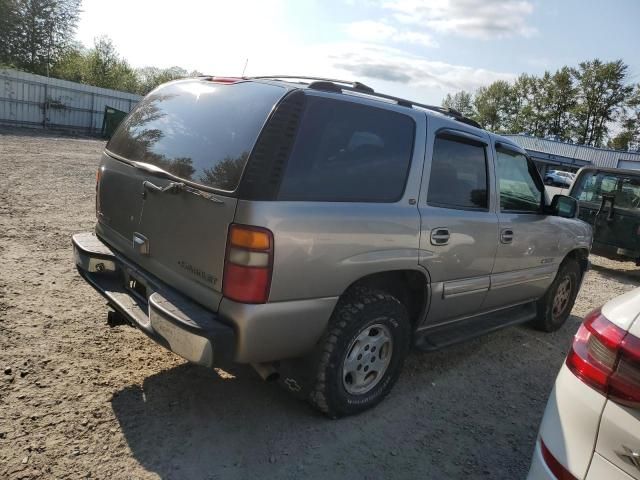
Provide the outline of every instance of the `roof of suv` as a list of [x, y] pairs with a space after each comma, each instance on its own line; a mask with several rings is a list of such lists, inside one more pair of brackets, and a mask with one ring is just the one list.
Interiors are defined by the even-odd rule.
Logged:
[[474, 127], [482, 129], [481, 125], [454, 109], [447, 107], [440, 107], [421, 103], [390, 95], [377, 92], [372, 88], [358, 81], [349, 81], [316, 77], [285, 75], [273, 75], [271, 76], [241, 77], [222, 77], [208, 76], [204, 78], [214, 81], [231, 82], [244, 80], [274, 82], [280, 85], [284, 84], [291, 88], [300, 88], [331, 92], [336, 93], [351, 93], [361, 96], [382, 100], [411, 108], [415, 107], [443, 115]]
[[223, 83], [234, 83], [242, 81], [252, 81], [276, 84], [289, 90], [300, 89], [310, 89], [322, 92], [335, 93], [346, 93], [352, 96], [377, 100], [387, 103], [395, 104], [409, 108], [417, 108], [423, 111], [428, 115], [434, 115], [462, 123], [472, 128], [476, 128], [489, 135], [494, 141], [526, 155], [526, 150], [511, 140], [483, 129], [481, 125], [452, 108], [429, 105], [378, 92], [372, 88], [358, 81], [350, 81], [316, 77], [288, 75], [277, 75], [244, 77], [224, 77], [205, 75], [199, 79]]

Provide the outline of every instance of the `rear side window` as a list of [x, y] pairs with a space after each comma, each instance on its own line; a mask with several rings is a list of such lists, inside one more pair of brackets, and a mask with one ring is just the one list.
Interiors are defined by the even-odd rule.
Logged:
[[488, 209], [486, 152], [484, 146], [460, 141], [450, 137], [436, 137], [434, 147], [427, 199], [427, 203], [432, 206], [462, 209]]
[[304, 111], [295, 143], [279, 190], [279, 200], [366, 202], [395, 202], [402, 197], [411, 160], [415, 128], [413, 119], [400, 113], [353, 103], [310, 96]]
[[213, 83], [201, 80], [169, 84], [156, 90], [142, 100], [123, 122], [107, 145], [107, 150], [128, 160], [156, 165], [166, 171], [183, 179], [222, 190], [233, 191], [237, 186], [248, 157], [271, 110], [285, 92], [284, 87], [252, 82], [243, 82], [227, 85]]

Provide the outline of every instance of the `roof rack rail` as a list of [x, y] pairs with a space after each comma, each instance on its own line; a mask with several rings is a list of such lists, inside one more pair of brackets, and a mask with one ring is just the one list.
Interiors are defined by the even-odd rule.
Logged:
[[475, 121], [465, 116], [460, 112], [452, 108], [435, 106], [416, 102], [386, 94], [375, 92], [371, 87], [356, 81], [349, 81], [318, 77], [287, 75], [272, 75], [268, 76], [264, 76], [248, 77], [258, 79], [309, 80], [310, 82], [305, 82], [309, 88], [320, 90], [337, 92], [342, 90], [351, 91], [396, 102], [399, 105], [411, 108], [416, 107], [435, 112], [445, 115], [463, 123], [482, 129], [481, 125]]
[[259, 79], [280, 79], [289, 80], [293, 79], [304, 80], [308, 80], [312, 81], [308, 85], [313, 88], [314, 84], [316, 89], [324, 89], [325, 87], [330, 89], [332, 88], [325, 84], [329, 83], [339, 85], [344, 85], [354, 89], [355, 90], [371, 93], [375, 93], [374, 89], [358, 81], [351, 81], [319, 77], [308, 76], [286, 75], [271, 75], [267, 76], [256, 76], [250, 78]]

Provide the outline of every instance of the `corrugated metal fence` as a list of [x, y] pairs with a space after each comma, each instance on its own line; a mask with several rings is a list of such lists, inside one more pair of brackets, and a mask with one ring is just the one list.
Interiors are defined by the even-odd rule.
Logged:
[[579, 145], [540, 138], [519, 134], [521, 135], [506, 135], [506, 137], [511, 139], [527, 150], [581, 160], [600, 167], [611, 167], [615, 168], [622, 165], [627, 169], [632, 162], [640, 167], [640, 153], [634, 152], [629, 152]]
[[71, 130], [91, 134], [101, 133], [105, 107], [109, 107], [128, 112], [142, 98], [138, 95], [61, 80], [9, 69], [0, 68], [0, 124]]

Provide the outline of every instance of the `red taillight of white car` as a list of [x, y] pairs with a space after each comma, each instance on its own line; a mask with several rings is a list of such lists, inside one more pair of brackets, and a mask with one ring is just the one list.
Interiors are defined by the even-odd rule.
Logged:
[[223, 279], [223, 295], [235, 301], [245, 303], [265, 303], [268, 299], [271, 280], [273, 261], [273, 233], [265, 228], [233, 224], [229, 228], [227, 248]]
[[571, 350], [567, 357], [566, 363], [569, 369], [579, 378], [588, 385], [606, 395], [612, 400], [624, 404], [634, 406], [640, 406], [640, 339], [628, 333], [608, 320], [599, 309], [592, 312], [587, 316], [576, 334]]

